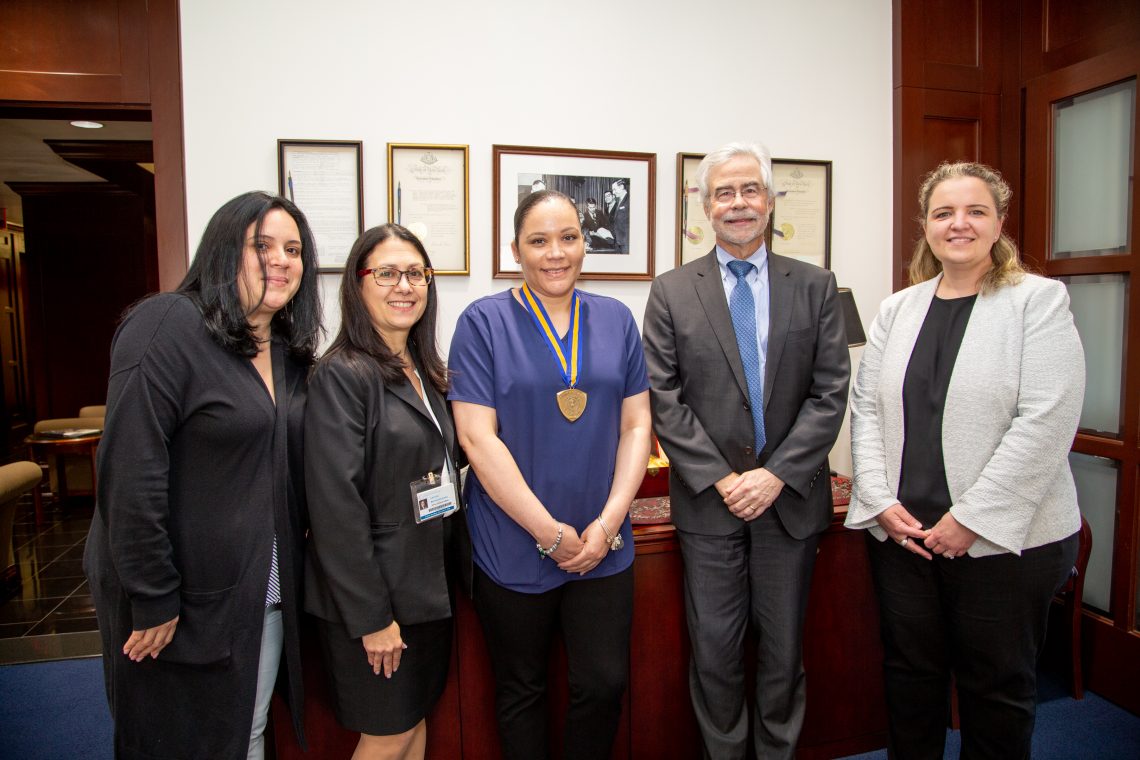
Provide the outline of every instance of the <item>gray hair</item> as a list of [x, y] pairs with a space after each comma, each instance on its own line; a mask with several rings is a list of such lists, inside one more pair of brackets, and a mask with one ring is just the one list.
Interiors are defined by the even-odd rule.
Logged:
[[708, 176], [713, 169], [741, 155], [752, 157], [760, 166], [762, 180], [770, 200], [776, 192], [773, 186], [770, 151], [762, 143], [730, 142], [707, 154], [698, 165], [696, 177], [701, 205], [707, 211], [710, 206], [710, 190], [708, 186]]

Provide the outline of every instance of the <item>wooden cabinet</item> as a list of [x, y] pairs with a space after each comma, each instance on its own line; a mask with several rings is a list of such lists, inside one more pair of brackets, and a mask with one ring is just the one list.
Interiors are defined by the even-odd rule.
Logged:
[[[809, 604], [804, 654], [808, 683], [808, 706], [798, 756], [806, 758], [834, 757], [880, 748], [886, 745], [886, 719], [881, 672], [882, 659], [877, 606], [870, 578], [863, 533], [842, 528], [843, 511], [838, 510], [832, 524], [821, 540]], [[630, 681], [613, 758], [699, 758], [699, 737], [688, 694], [688, 639], [684, 614], [679, 547], [671, 524], [635, 527], [636, 560]], [[486, 760], [500, 757], [494, 714], [493, 681], [482, 632], [470, 600], [460, 597], [457, 604], [456, 639], [451, 670], [443, 697], [428, 721], [428, 758]], [[296, 745], [285, 705], [275, 698], [272, 717], [278, 759], [344, 758], [351, 755], [357, 737], [335, 723], [314, 630], [309, 629], [304, 644], [308, 755]], [[551, 736], [558, 745], [567, 700], [564, 653], [558, 644], [551, 655]], [[552, 758], [562, 757], [558, 748], [552, 747]]]

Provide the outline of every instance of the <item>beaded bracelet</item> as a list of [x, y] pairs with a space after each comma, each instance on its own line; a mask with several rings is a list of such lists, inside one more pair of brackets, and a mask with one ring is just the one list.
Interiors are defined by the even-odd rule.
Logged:
[[557, 550], [563, 537], [563, 525], [558, 522], [558, 530], [556, 538], [553, 544], [549, 548], [545, 549], [540, 545], [542, 544], [536, 542], [536, 548], [543, 559], [552, 554]]
[[607, 542], [611, 551], [617, 551], [624, 547], [624, 541], [620, 533], [615, 535], [610, 533], [600, 516], [595, 520], [601, 527], [607, 538]]

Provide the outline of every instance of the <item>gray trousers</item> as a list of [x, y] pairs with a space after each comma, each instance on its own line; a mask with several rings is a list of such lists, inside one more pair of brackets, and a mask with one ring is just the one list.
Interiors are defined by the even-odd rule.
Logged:
[[282, 612], [279, 605], [267, 607], [262, 637], [258, 681], [253, 720], [247, 760], [262, 760], [265, 756], [265, 747], [264, 732], [267, 724], [269, 710], [279, 667], [284, 638]]
[[703, 740], [705, 756], [716, 760], [746, 758], [749, 728], [746, 694], [744, 644], [746, 631], [751, 621], [757, 645], [757, 668], [753, 717], [753, 736], [756, 758], [793, 758], [803, 720], [806, 694], [802, 657], [802, 633], [819, 535], [801, 541], [788, 535], [772, 508], [728, 536], [708, 536], [677, 530], [684, 566], [686, 615], [691, 642], [690, 693]]

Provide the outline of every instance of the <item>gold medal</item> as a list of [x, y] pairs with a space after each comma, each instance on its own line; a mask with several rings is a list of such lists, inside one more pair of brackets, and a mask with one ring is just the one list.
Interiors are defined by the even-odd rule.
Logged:
[[586, 393], [576, 388], [571, 388], [560, 391], [556, 395], [557, 402], [560, 410], [563, 415], [568, 421], [573, 422], [580, 418], [584, 412], [587, 404], [588, 399]]
[[580, 330], [580, 298], [576, 290], [573, 295], [572, 316], [570, 328], [570, 357], [568, 361], [561, 344], [541, 303], [534, 298], [525, 282], [520, 289], [528, 312], [559, 365], [563, 381], [567, 384], [568, 388], [556, 393], [556, 401], [562, 415], [570, 422], [574, 422], [582, 416], [587, 406], [587, 394], [576, 387], [580, 362], [579, 348]]

